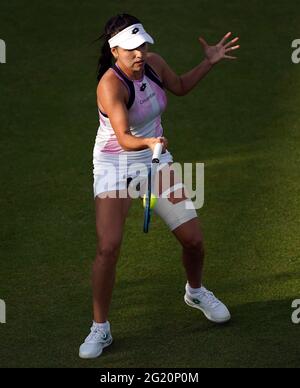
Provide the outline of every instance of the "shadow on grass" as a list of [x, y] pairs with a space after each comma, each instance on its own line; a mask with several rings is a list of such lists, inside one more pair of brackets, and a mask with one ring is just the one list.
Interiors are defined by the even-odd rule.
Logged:
[[132, 321], [115, 322], [115, 341], [114, 346], [106, 350], [102, 357], [97, 360], [86, 362], [76, 362], [76, 366], [89, 367], [191, 367], [199, 368], [210, 367], [299, 367], [299, 352], [298, 341], [299, 327], [291, 323], [291, 300], [280, 300], [250, 303], [232, 307], [232, 321], [225, 325], [218, 326], [206, 320], [201, 312], [182, 305], [178, 306], [178, 301], [170, 303], [166, 308], [149, 309], [147, 314], [141, 314]]

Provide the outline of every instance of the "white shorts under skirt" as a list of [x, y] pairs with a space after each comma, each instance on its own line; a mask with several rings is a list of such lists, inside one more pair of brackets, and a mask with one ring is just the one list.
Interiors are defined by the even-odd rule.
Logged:
[[[151, 165], [152, 156], [152, 152], [149, 148], [141, 151], [124, 152], [120, 154], [112, 154], [94, 151], [93, 162], [94, 170], [93, 168], [94, 182], [93, 186], [94, 190], [94, 198], [99, 195], [107, 192], [127, 189], [128, 184], [128, 180], [133, 179], [139, 176], [141, 181], [147, 179], [148, 171]], [[161, 154], [160, 162], [158, 170], [162, 169], [167, 164], [173, 162], [173, 158], [169, 151], [165, 153]]]

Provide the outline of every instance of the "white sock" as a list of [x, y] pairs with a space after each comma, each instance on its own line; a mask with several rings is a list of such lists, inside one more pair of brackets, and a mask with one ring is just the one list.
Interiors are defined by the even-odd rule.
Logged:
[[95, 327], [105, 331], [110, 331], [110, 325], [108, 321], [107, 321], [103, 323], [98, 323], [94, 321], [93, 320], [93, 324]]
[[202, 287], [202, 286], [199, 288], [194, 288], [190, 287], [189, 283], [187, 283], [186, 286], [186, 290], [190, 295], [194, 295], [197, 294], [201, 291]]

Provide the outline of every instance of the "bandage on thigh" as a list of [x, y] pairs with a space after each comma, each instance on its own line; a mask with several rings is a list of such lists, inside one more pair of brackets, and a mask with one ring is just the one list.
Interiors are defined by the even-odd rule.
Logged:
[[[162, 198], [168, 198], [170, 194], [180, 189], [185, 188], [184, 184], [182, 183], [178, 183], [176, 184], [172, 187], [169, 188], [163, 192], [160, 196]], [[178, 197], [180, 197], [179, 195]]]
[[[156, 177], [155, 194], [158, 199], [154, 208], [154, 212], [161, 217], [171, 230], [172, 231], [184, 223], [198, 216], [193, 203], [188, 197], [189, 197], [185, 186], [175, 171], [173, 177], [168, 179], [162, 179], [161, 175]], [[165, 166], [163, 170], [167, 177], [171, 170], [170, 166]], [[172, 199], [170, 199], [170, 194], [174, 192], [174, 198], [179, 199], [176, 203], [172, 203]], [[140, 193], [144, 192], [142, 189]]]
[[[154, 212], [161, 217], [171, 230], [172, 231], [184, 223], [192, 219], [197, 217], [197, 213], [193, 205], [193, 202], [189, 199], [185, 199], [177, 203], [173, 203], [167, 198], [161, 196], [157, 200], [156, 204], [154, 208]], [[175, 186], [169, 189], [174, 191]], [[183, 187], [182, 183], [182, 186], [178, 188]]]

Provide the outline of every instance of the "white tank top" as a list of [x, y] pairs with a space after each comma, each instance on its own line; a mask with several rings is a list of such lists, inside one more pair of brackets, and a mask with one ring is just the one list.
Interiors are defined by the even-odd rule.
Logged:
[[[166, 94], [163, 88], [162, 82], [152, 68], [147, 64], [145, 64], [144, 71], [144, 77], [140, 80], [130, 80], [121, 70], [116, 64], [112, 68], [116, 75], [125, 85], [129, 92], [129, 100], [127, 105], [129, 121], [129, 129], [132, 135], [139, 137], [160, 137], [163, 133], [163, 129], [161, 123], [161, 115], [166, 108], [167, 102]], [[116, 135], [106, 114], [99, 109], [99, 125], [95, 142], [94, 153], [94, 158], [101, 154], [106, 153], [111, 155], [114, 154], [129, 153], [124, 151], [118, 142]], [[131, 153], [140, 151], [130, 151]]]
[[[145, 63], [143, 79], [139, 80], [130, 80], [115, 64], [112, 68], [116, 75], [126, 86], [129, 92], [129, 99], [127, 105], [129, 121], [129, 129], [134, 136], [141, 137], [160, 137], [163, 133], [163, 129], [161, 123], [161, 115], [166, 108], [167, 102], [166, 94], [163, 88], [162, 82], [152, 68]], [[117, 138], [107, 115], [99, 110], [99, 126], [93, 152], [93, 157], [94, 175], [98, 175], [103, 173], [106, 167], [113, 166], [118, 166], [117, 170], [125, 171], [130, 166], [141, 163], [149, 168], [151, 164], [152, 152], [149, 148], [137, 151], [124, 151], [118, 142]], [[161, 155], [160, 164], [161, 168], [166, 163], [173, 163], [173, 158], [168, 150]], [[135, 176], [134, 170], [129, 175]]]

